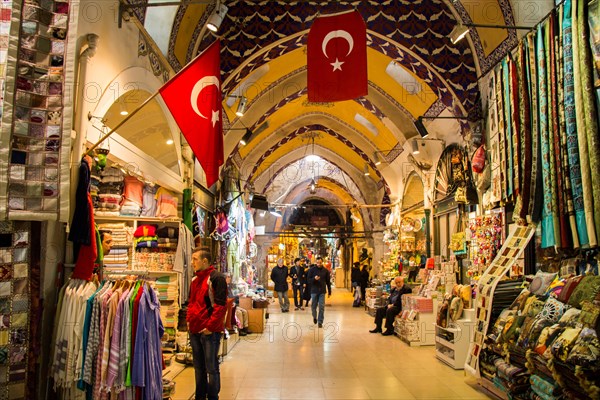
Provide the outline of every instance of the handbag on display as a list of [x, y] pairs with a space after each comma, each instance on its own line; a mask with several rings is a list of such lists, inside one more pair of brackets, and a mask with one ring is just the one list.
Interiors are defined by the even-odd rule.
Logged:
[[471, 164], [472, 164], [472, 170], [477, 173], [481, 173], [484, 170], [486, 162], [486, 153], [484, 145], [481, 145], [475, 152], [473, 156]]

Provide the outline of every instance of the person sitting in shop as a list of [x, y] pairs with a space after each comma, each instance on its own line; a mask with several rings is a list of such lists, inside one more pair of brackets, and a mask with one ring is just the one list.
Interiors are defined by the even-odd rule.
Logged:
[[[402, 310], [402, 294], [411, 293], [412, 289], [404, 285], [404, 277], [398, 276], [393, 281], [395, 286], [392, 289], [385, 305], [381, 307], [377, 308], [374, 322], [376, 326], [370, 333], [380, 333], [384, 336], [389, 336], [394, 334], [393, 325], [395, 318]], [[382, 332], [382, 324], [384, 317], [386, 320], [386, 330]]]
[[246, 336], [248, 333], [248, 311], [245, 309], [239, 306], [239, 296], [234, 294], [234, 290], [233, 290], [235, 286], [232, 282], [231, 275], [226, 272], [225, 276], [227, 284], [227, 298], [235, 300], [232, 307], [231, 318], [231, 326], [238, 326], [238, 332], [240, 336]]

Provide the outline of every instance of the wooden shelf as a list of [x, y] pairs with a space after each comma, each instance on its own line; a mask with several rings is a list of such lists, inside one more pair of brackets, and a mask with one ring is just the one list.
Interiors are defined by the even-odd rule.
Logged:
[[111, 221], [134, 222], [132, 221], [141, 222], [145, 222], [164, 223], [162, 224], [171, 223], [180, 223], [183, 221], [179, 218], [169, 218], [145, 217], [123, 216], [98, 216], [94, 215], [95, 221]]

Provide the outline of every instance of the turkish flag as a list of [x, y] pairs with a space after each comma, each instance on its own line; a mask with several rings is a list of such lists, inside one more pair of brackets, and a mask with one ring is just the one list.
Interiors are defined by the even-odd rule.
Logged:
[[222, 125], [222, 102], [220, 72], [220, 42], [216, 41], [185, 67], [159, 90], [162, 97], [203, 169], [206, 175], [207, 184], [208, 188], [219, 179], [219, 167], [224, 163]]
[[329, 102], [349, 100], [367, 95], [368, 88], [367, 67], [366, 24], [357, 10], [347, 13], [316, 18], [310, 30], [308, 37], [307, 71], [308, 77], [308, 100], [312, 102]]

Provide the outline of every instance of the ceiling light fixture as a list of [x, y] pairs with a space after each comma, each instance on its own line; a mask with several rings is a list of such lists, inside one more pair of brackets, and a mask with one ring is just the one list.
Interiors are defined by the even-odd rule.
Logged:
[[382, 163], [382, 160], [380, 155], [377, 151], [374, 153], [375, 165], [378, 166]]
[[242, 138], [240, 139], [239, 144], [242, 146], [246, 146], [249, 141], [253, 133], [250, 129], [246, 128], [246, 132]]
[[244, 114], [246, 109], [247, 103], [247, 98], [244, 96], [240, 96], [240, 101], [239, 101], [237, 109], [235, 113], [238, 117], [242, 117]]
[[469, 33], [469, 28], [464, 25], [461, 22], [454, 27], [449, 36], [452, 43], [455, 44], [459, 42], [468, 33]]
[[222, 22], [228, 11], [228, 7], [224, 4], [218, 3], [212, 15], [208, 19], [206, 26], [209, 30], [213, 32], [217, 32]]
[[414, 155], [418, 155], [420, 153], [417, 140], [415, 139], [411, 142], [412, 148], [412, 154]]
[[168, 139], [166, 142], [167, 145], [172, 145], [174, 143], [173, 139]]
[[120, 115], [125, 116], [129, 114], [129, 113], [126, 108], [124, 102], [120, 102]]
[[315, 194], [316, 192], [316, 182], [314, 177], [313, 177], [309, 186], [309, 191], [311, 194]]
[[449, 36], [452, 43], [455, 44], [462, 40], [470, 30], [469, 28], [473, 27], [478, 28], [502, 29], [511, 30], [530, 30], [535, 27], [521, 26], [498, 25], [490, 24], [483, 24], [463, 23], [459, 22], [452, 30]]
[[370, 176], [369, 168], [367, 164], [365, 163], [363, 170], [364, 176]]
[[270, 206], [269, 210], [270, 214], [278, 218], [282, 217], [282, 214], [275, 208], [271, 208]]

